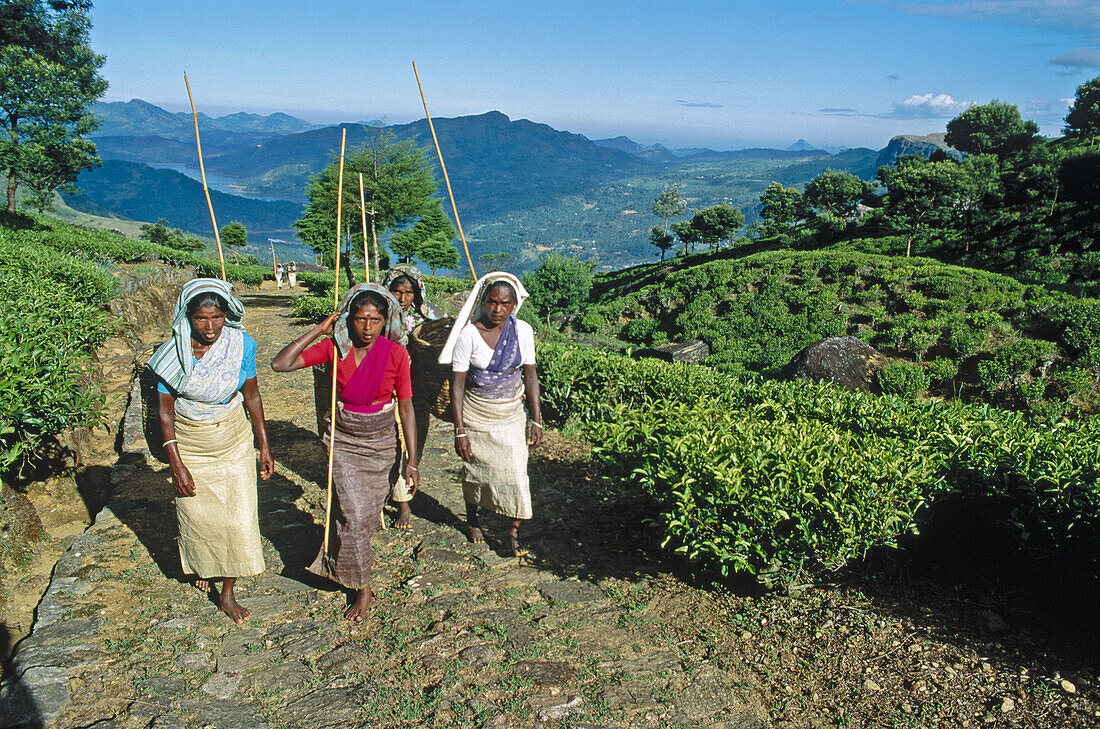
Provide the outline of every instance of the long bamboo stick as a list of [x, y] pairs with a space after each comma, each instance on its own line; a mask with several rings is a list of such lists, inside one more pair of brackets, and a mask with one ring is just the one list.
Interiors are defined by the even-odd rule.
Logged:
[[219, 232], [214, 213], [207, 184], [202, 153], [197, 114], [188, 80], [186, 73], [184, 73], [185, 82], [193, 115], [196, 141], [200, 170], [204, 192], [210, 214], [219, 257], [222, 279], [227, 281], [224, 257]]
[[472, 262], [458, 213], [448, 174], [444, 162], [432, 120], [430, 116], [415, 62], [412, 63], [413, 67], [429, 127], [431, 132], [442, 172], [451, 203], [456, 223], [473, 279], [477, 280], [477, 275]]
[[[333, 355], [330, 412], [330, 423], [325, 527], [324, 535], [323, 554], [328, 555], [331, 518], [331, 509], [333, 486], [333, 468], [334, 464], [337, 387], [337, 374], [339, 355], [339, 349], [334, 342]], [[342, 197], [342, 190], [346, 129], [342, 127], [342, 134], [338, 174], [336, 242], [334, 296], [334, 310], [338, 309], [340, 301], [339, 292]]]
[[[276, 275], [276, 270], [277, 266], [276, 257], [274, 249], [273, 242], [269, 241], [271, 246], [273, 263], [273, 275]], [[278, 283], [278, 281], [275, 282]]]
[[363, 176], [361, 172], [358, 173], [360, 200], [360, 204], [362, 224], [365, 277], [365, 282], [371, 283], [370, 262], [368, 249], [367, 232], [366, 212], [364, 191]]

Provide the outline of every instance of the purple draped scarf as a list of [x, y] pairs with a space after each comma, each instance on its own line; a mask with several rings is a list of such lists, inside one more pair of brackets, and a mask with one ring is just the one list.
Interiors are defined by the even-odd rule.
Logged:
[[[359, 413], [377, 413], [392, 401], [392, 393], [382, 402], [375, 403], [391, 353], [393, 342], [385, 337], [379, 335], [346, 385], [340, 392], [340, 400], [348, 411]], [[354, 357], [354, 348], [348, 356]]]
[[467, 376], [471, 392], [484, 399], [495, 400], [502, 400], [514, 398], [522, 388], [520, 367], [522, 360], [515, 316], [510, 316], [503, 325], [501, 334], [489, 363], [485, 370], [471, 367]]

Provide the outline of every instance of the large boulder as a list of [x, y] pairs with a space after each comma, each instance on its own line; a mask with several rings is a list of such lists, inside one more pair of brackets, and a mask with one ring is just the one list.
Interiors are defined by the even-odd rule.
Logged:
[[710, 355], [710, 348], [702, 339], [687, 343], [679, 343], [671, 342], [651, 348], [639, 350], [636, 355], [656, 358], [671, 362], [680, 361], [691, 363], [701, 363]]
[[828, 382], [849, 390], [872, 391], [874, 384], [873, 372], [883, 365], [883, 357], [877, 350], [861, 340], [851, 336], [837, 336], [820, 340], [800, 351], [782, 371], [781, 376], [785, 379], [797, 379], [819, 383]]

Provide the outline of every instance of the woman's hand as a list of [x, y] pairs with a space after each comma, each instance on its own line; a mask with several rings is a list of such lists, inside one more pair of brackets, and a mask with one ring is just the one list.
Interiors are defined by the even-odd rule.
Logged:
[[341, 313], [338, 309], [319, 324], [320, 332], [323, 335], [330, 335], [333, 331], [336, 322], [340, 316]]
[[471, 462], [472, 452], [468, 436], [464, 433], [457, 433], [456, 431], [454, 443], [456, 452], [463, 461], [467, 462]]
[[173, 481], [178, 497], [192, 497], [196, 495], [195, 485], [192, 477], [188, 469], [181, 463], [178, 469], [173, 468]]
[[540, 422], [532, 422], [529, 431], [528, 445], [532, 448], [538, 447], [541, 443], [543, 439], [543, 428]]
[[407, 487], [408, 493], [410, 497], [416, 494], [419, 488], [420, 482], [419, 469], [411, 463], [407, 463], [405, 469], [405, 473], [404, 475]]
[[274, 473], [274, 461], [269, 448], [265, 442], [260, 449], [260, 466], [259, 473], [262, 480], [268, 480]]

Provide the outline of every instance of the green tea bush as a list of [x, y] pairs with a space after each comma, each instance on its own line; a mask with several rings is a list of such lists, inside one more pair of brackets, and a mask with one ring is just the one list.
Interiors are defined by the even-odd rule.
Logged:
[[926, 370], [931, 383], [943, 388], [950, 390], [959, 371], [959, 364], [954, 360], [940, 356], [928, 364]]
[[650, 343], [657, 328], [657, 322], [649, 318], [643, 318], [633, 320], [623, 327], [620, 336], [629, 341], [644, 344]]
[[943, 494], [953, 493], [990, 498], [1012, 505], [1022, 533], [1053, 550], [1090, 531], [1100, 513], [1100, 420], [1036, 424], [1022, 414], [979, 405], [879, 397], [825, 385], [741, 379], [700, 366], [625, 357], [580, 347], [542, 344], [539, 348], [539, 369], [547, 418], [574, 421], [599, 445], [598, 454], [624, 483], [640, 487], [652, 498], [653, 516], [666, 546], [696, 560], [703, 568], [723, 573], [739, 569], [791, 579], [806, 566], [833, 567], [875, 545], [888, 544], [915, 526], [923, 505]]
[[883, 393], [909, 399], [913, 398], [927, 389], [930, 383], [929, 375], [921, 365], [915, 363], [903, 361], [894, 361], [887, 367], [876, 371], [876, 380]]
[[333, 301], [331, 297], [325, 298], [317, 296], [303, 295], [292, 298], [292, 308], [295, 316], [319, 322], [331, 314], [334, 310]]
[[90, 384], [81, 369], [97, 346], [112, 332], [105, 306], [116, 291], [116, 281], [98, 265], [39, 245], [19, 231], [0, 229], [0, 373], [0, 475], [7, 475], [33, 457], [45, 439], [65, 429], [96, 422], [102, 413], [103, 397]]
[[1020, 376], [1025, 374], [1040, 366], [1043, 361], [1052, 361], [1057, 351], [1057, 345], [1050, 341], [1026, 339], [1008, 344], [994, 352], [992, 359], [980, 362], [978, 366], [979, 377], [986, 388], [991, 391], [1001, 390], [1013, 383]]

